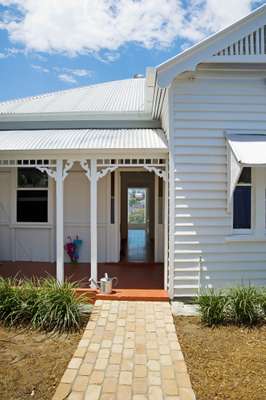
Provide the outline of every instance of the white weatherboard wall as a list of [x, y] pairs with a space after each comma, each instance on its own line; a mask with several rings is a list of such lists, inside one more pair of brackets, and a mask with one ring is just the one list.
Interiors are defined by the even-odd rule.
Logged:
[[[197, 294], [199, 277], [199, 258], [202, 257], [201, 287], [221, 287], [232, 286], [243, 283], [266, 284], [266, 240], [260, 236], [260, 240], [236, 242], [229, 238], [232, 234], [232, 215], [227, 212], [227, 154], [224, 130], [256, 132], [266, 132], [266, 95], [265, 72], [256, 72], [209, 70], [203, 68], [195, 73], [193, 79], [184, 77], [175, 80], [172, 91], [173, 113], [172, 117], [175, 173], [175, 183], [174, 258], [174, 296], [192, 296]], [[253, 220], [265, 219], [265, 203], [260, 206], [254, 207]], [[266, 174], [266, 167], [263, 172], [254, 171], [253, 181], [262, 174]], [[266, 190], [266, 179], [264, 179], [264, 188], [255, 189], [253, 201], [256, 197], [256, 190]]]

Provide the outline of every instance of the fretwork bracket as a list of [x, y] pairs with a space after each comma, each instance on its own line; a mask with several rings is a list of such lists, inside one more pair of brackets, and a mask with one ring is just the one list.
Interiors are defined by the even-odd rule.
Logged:
[[154, 172], [155, 174], [156, 175], [161, 178], [165, 181], [167, 180], [167, 175], [165, 170], [164, 170], [160, 167], [145, 165], [144, 164], [144, 168], [150, 172]]
[[83, 170], [85, 170], [85, 174], [90, 181], [91, 181], [91, 174], [89, 165], [87, 160], [82, 160], [81, 159], [80, 164]]
[[37, 167], [35, 168], [44, 173], [45, 171], [47, 174], [47, 175], [56, 180], [57, 175], [56, 173], [56, 169], [48, 167], [35, 166]]
[[112, 172], [118, 168], [118, 166], [112, 166], [104, 168], [97, 172], [97, 181], [105, 176], [110, 172]]
[[[49, 176], [54, 179], [57, 180], [57, 173], [56, 168], [45, 167], [41, 166], [37, 167], [36, 168], [42, 172], [46, 172], [48, 176]], [[63, 182], [68, 175], [69, 170], [72, 168], [75, 161], [73, 160], [67, 160], [63, 170], [62, 177]]]
[[[109, 166], [105, 168], [100, 168], [102, 169], [97, 172], [96, 179], [97, 181], [105, 176], [110, 172], [112, 172], [119, 167], [115, 165], [113, 166]], [[81, 166], [86, 172], [85, 173], [88, 179], [91, 181], [91, 172], [90, 167], [87, 160], [83, 160], [79, 162]]]

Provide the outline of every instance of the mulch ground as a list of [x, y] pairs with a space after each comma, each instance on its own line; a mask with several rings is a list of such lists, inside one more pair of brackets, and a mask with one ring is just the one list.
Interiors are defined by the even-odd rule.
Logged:
[[28, 399], [39, 400], [51, 400], [53, 394], [63, 374], [65, 369], [73, 354], [83, 333], [58, 336], [49, 336], [35, 331], [8, 329], [0, 326], [0, 399], [7, 400], [24, 400]]
[[209, 328], [202, 325], [197, 317], [175, 317], [175, 324], [178, 337], [187, 365], [197, 400], [266, 400], [266, 326], [258, 327], [254, 329], [249, 329], [232, 326], [225, 326], [217, 328]]

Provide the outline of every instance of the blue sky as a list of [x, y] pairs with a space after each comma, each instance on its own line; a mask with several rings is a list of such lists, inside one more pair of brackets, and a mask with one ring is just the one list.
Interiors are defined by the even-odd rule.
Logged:
[[130, 78], [136, 73], [145, 74], [146, 66], [155, 66], [211, 33], [220, 29], [247, 14], [265, 1], [239, 0], [188, 0], [184, 1], [172, 0], [106, 0], [67, 0], [66, 5], [62, 10], [63, 2], [50, 0], [0, 0], [0, 101], [28, 96], [111, 80]]

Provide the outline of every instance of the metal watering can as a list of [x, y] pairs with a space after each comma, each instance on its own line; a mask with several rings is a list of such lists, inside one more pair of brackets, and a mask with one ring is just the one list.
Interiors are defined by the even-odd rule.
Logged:
[[91, 282], [99, 289], [101, 294], [111, 294], [113, 289], [113, 281], [115, 281], [114, 287], [116, 287], [118, 283], [118, 278], [116, 277], [110, 278], [106, 272], [104, 276], [104, 277], [101, 278], [99, 282], [97, 282], [92, 278], [90, 278], [90, 282]]

